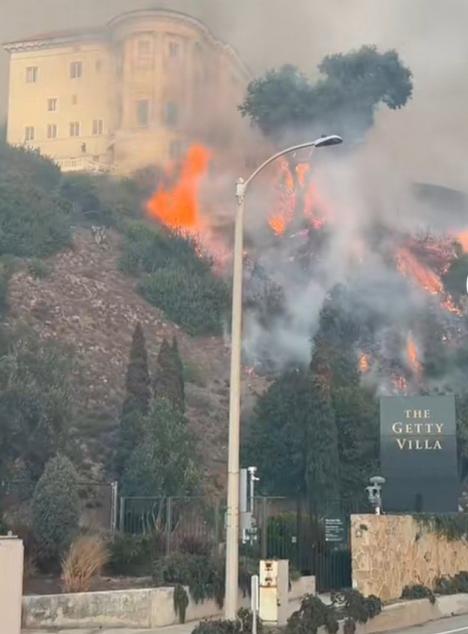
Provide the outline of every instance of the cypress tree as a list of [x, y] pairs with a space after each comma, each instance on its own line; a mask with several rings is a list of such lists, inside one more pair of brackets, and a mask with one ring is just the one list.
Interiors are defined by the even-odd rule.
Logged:
[[146, 345], [143, 330], [139, 321], [134, 330], [126, 376], [126, 395], [123, 405], [120, 423], [119, 443], [117, 452], [116, 463], [117, 472], [121, 474], [128, 457], [137, 445], [141, 434], [141, 420], [148, 413], [151, 396], [151, 384], [149, 372]]
[[166, 398], [171, 404], [182, 412], [185, 410], [185, 392], [182, 361], [179, 353], [177, 339], [174, 337], [171, 345], [166, 338], [163, 341], [158, 355], [154, 386], [155, 386], [155, 396], [158, 398]]
[[126, 377], [126, 396], [123, 407], [123, 414], [136, 410], [140, 413], [145, 414], [148, 412], [149, 404], [151, 398], [150, 379], [148, 367], [148, 360], [145, 339], [141, 324], [138, 321], [133, 334], [129, 360]]

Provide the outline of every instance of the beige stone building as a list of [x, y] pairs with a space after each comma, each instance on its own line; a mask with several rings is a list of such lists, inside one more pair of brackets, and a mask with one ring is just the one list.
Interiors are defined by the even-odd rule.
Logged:
[[187, 145], [194, 142], [204, 142], [212, 146], [235, 149], [240, 140], [244, 126], [236, 107], [243, 97], [249, 74], [236, 52], [229, 46], [215, 38], [205, 25], [190, 16], [172, 11], [154, 9], [130, 12], [117, 16], [101, 29], [47, 33], [25, 40], [6, 43], [5, 47], [10, 55], [9, 99], [7, 139], [10, 144], [31, 147], [52, 158], [65, 170], [106, 170], [128, 172], [151, 163], [163, 164], [180, 157]]

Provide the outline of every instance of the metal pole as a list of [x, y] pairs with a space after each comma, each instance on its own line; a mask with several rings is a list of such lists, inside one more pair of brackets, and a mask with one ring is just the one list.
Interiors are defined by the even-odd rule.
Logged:
[[233, 262], [233, 283], [231, 341], [230, 399], [229, 422], [229, 441], [226, 528], [226, 575], [225, 618], [233, 621], [236, 617], [238, 604], [238, 551], [239, 529], [239, 461], [241, 362], [242, 330], [242, 293], [243, 271], [243, 231], [245, 186], [243, 180], [239, 179], [236, 186], [237, 207], [235, 225], [235, 236]]
[[118, 496], [118, 482], [114, 480], [111, 484], [111, 534], [113, 538], [117, 530], [117, 526]]
[[238, 603], [239, 515], [239, 467], [240, 425], [240, 386], [241, 364], [242, 330], [242, 293], [243, 271], [243, 229], [245, 196], [247, 188], [253, 179], [268, 165], [278, 158], [289, 153], [310, 147], [323, 147], [342, 143], [342, 138], [336, 135], [321, 137], [313, 141], [289, 147], [271, 156], [258, 167], [245, 182], [241, 177], [237, 180], [236, 190], [237, 206], [235, 224], [235, 235], [233, 261], [233, 284], [232, 307], [231, 342], [230, 396], [227, 500], [226, 525], [226, 564], [225, 615], [226, 619], [235, 620]]
[[168, 496], [166, 503], [166, 555], [170, 555], [171, 541], [172, 519], [172, 498]]
[[259, 576], [254, 574], [251, 578], [251, 597], [252, 623], [252, 634], [257, 634], [257, 618], [259, 607]]
[[119, 520], [119, 530], [122, 534], [125, 530], [125, 500], [126, 498], [121, 496], [120, 499]]

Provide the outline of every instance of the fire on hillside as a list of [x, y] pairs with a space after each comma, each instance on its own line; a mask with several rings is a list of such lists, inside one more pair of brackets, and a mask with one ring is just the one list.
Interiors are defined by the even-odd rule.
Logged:
[[[392, 303], [392, 285], [398, 284], [398, 295], [393, 303], [408, 307], [403, 318], [398, 324], [383, 308], [372, 316], [372, 337], [356, 344], [356, 362], [363, 381], [376, 381], [384, 392], [409, 393], [423, 388], [427, 380], [426, 371], [427, 333], [421, 333], [421, 319], [411, 317], [425, 311], [436, 316], [438, 332], [431, 334], [444, 345], [454, 347], [467, 328], [463, 304], [445, 289], [445, 276], [462, 251], [468, 252], [468, 230], [454, 230], [443, 235], [414, 235], [387, 225], [371, 231], [352, 236], [341, 245], [343, 259], [350, 263], [346, 271], [345, 282], [351, 289], [363, 274], [368, 275], [377, 257], [380, 269], [380, 297], [386, 296], [387, 306]], [[321, 188], [310, 163], [297, 160], [280, 159], [268, 175], [264, 199], [270, 201], [263, 220], [263, 237], [261, 243], [249, 242], [248, 257], [254, 264], [246, 269], [246, 295], [255, 287], [255, 303], [263, 305], [251, 314], [246, 310], [246, 349], [249, 365], [261, 368], [257, 353], [249, 355], [249, 333], [269, 330], [274, 335], [278, 323], [282, 318], [293, 337], [295, 326], [288, 303], [293, 285], [301, 277], [299, 290], [310, 294], [312, 288], [322, 288], [322, 301], [333, 286], [320, 286], [329, 274], [327, 255], [329, 242], [340, 227], [341, 213], [330, 195]], [[210, 254], [220, 274], [229, 275], [230, 239], [215, 230], [213, 209], [217, 204], [209, 199], [208, 178], [211, 174], [216, 158], [210, 149], [200, 145], [190, 147], [181, 165], [168, 168], [164, 180], [147, 205], [148, 215], [166, 228], [189, 236], [199, 244], [202, 251]], [[382, 333], [390, 330], [400, 342], [389, 351], [384, 349]], [[309, 341], [317, 326], [317, 313], [310, 314], [307, 326]], [[262, 354], [275, 354], [264, 344]], [[270, 248], [270, 265], [263, 255]], [[372, 314], [375, 309], [369, 308], [364, 320]], [[374, 236], [384, 234], [382, 241]]]

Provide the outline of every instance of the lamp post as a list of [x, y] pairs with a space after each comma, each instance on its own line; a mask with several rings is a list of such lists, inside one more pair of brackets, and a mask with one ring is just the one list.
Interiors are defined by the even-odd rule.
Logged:
[[240, 435], [240, 394], [241, 372], [242, 322], [243, 245], [245, 196], [250, 183], [264, 168], [281, 156], [309, 147], [325, 147], [342, 143], [342, 138], [336, 135], [321, 136], [316, 140], [289, 147], [273, 155], [261, 164], [245, 181], [239, 177], [236, 188], [237, 205], [235, 223], [235, 236], [233, 260], [233, 281], [232, 304], [230, 387], [227, 500], [226, 527], [226, 577], [225, 618], [231, 620], [235, 619], [237, 611], [238, 595], [239, 526], [239, 457]]

